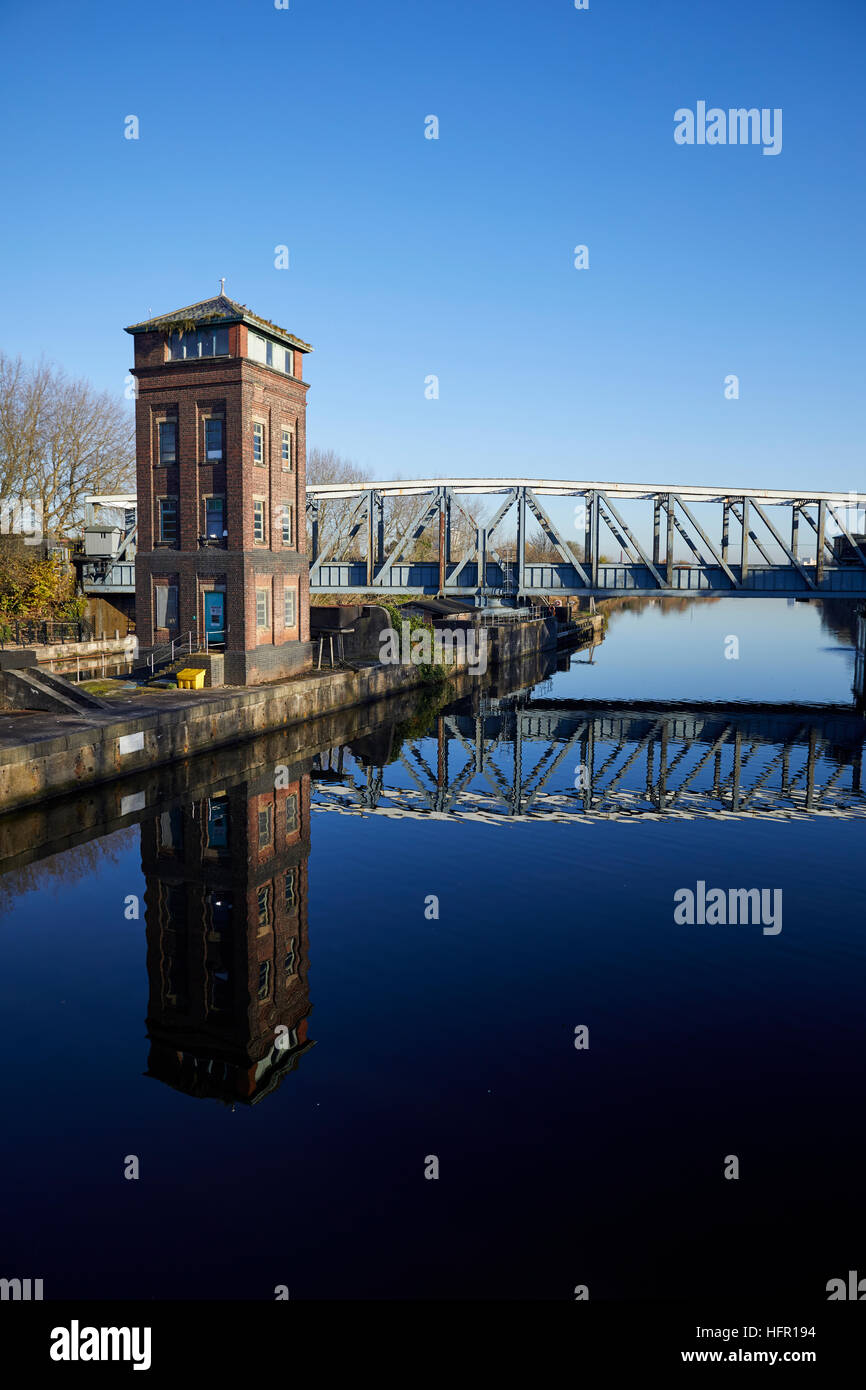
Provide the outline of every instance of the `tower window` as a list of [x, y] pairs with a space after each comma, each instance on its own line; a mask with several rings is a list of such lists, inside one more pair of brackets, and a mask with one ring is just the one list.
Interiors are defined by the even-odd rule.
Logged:
[[205, 534], [208, 539], [224, 540], [225, 527], [225, 498], [222, 494], [204, 497], [205, 513]]
[[257, 627], [262, 628], [269, 628], [270, 624], [269, 613], [269, 591], [266, 589], [256, 589], [256, 619]]
[[283, 503], [281, 510], [281, 537], [283, 545], [292, 545], [292, 509], [291, 505], [287, 503]]
[[205, 328], [185, 333], [171, 333], [169, 341], [169, 353], [171, 360], [185, 360], [228, 355], [229, 349], [228, 328]]
[[247, 355], [252, 360], [294, 376], [294, 351], [290, 349], [266, 339], [250, 330], [247, 337]]
[[173, 584], [161, 584], [154, 587], [156, 627], [166, 629], [176, 628], [178, 623], [178, 586]]
[[260, 465], [264, 465], [264, 425], [259, 422], [253, 422], [253, 459], [255, 464]]
[[171, 545], [177, 545], [178, 539], [178, 499], [174, 497], [164, 497], [159, 499], [159, 538], [161, 542]]
[[265, 503], [264, 499], [253, 499], [253, 520], [254, 542], [260, 544], [264, 544], [266, 540], [266, 526]]
[[168, 464], [176, 462], [177, 428], [176, 421], [161, 421], [158, 426], [159, 446], [159, 464]]
[[223, 458], [223, 421], [219, 418], [207, 418], [205, 422], [205, 451], [207, 460], [218, 460]]
[[294, 627], [296, 622], [295, 607], [295, 590], [293, 586], [287, 585], [284, 591], [284, 628], [289, 629]]
[[294, 439], [292, 431], [288, 429], [282, 429], [282, 442], [281, 451], [282, 467], [284, 471], [292, 471], [294, 464]]

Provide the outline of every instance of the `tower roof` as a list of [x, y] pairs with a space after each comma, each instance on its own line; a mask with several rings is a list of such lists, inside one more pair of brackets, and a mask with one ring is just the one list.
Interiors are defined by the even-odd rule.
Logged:
[[275, 324], [250, 311], [247, 307], [232, 300], [223, 294], [128, 326], [125, 331], [133, 335], [148, 332], [159, 332], [186, 331], [205, 323], [245, 323], [285, 342], [303, 352], [313, 352], [312, 346]]

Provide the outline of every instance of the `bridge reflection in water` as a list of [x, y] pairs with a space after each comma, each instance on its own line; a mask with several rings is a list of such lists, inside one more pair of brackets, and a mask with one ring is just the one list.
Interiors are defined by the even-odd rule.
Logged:
[[558, 701], [524, 695], [441, 713], [427, 737], [405, 739], [397, 749], [334, 750], [316, 760], [313, 810], [403, 816], [456, 816], [464, 819], [551, 818], [562, 822], [641, 817], [866, 815], [861, 779], [864, 721], [843, 709], [798, 709], [787, 706], [716, 707], [654, 704], [650, 707]]
[[549, 698], [553, 659], [538, 657], [519, 669], [526, 688], [514, 691], [514, 672], [499, 672], [472, 698], [419, 714], [417, 693], [276, 734], [95, 788], [89, 796], [43, 803], [0, 818], [0, 887], [33, 886], [41, 866], [120, 830], [139, 827], [149, 990], [147, 1075], [191, 1096], [247, 1106], [273, 1093], [310, 1047], [308, 871], [313, 813], [496, 822], [524, 820], [579, 823], [673, 817], [854, 817], [866, 814], [860, 776], [866, 722], [850, 710], [824, 707], [601, 704]]

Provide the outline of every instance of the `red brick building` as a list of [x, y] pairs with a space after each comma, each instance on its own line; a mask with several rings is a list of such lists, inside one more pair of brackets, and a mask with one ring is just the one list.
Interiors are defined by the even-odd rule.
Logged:
[[143, 649], [194, 632], [198, 646], [224, 650], [227, 684], [254, 684], [299, 671], [310, 665], [308, 569], [305, 518], [305, 417], [307, 384], [302, 380], [302, 363], [311, 346], [222, 295], [128, 327], [135, 340], [138, 527], [136, 566], [136, 627]]

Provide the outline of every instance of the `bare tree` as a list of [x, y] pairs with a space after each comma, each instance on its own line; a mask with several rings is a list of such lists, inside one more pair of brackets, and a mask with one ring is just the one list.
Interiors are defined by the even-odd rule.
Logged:
[[[319, 553], [334, 548], [334, 554], [341, 555], [349, 537], [351, 515], [357, 503], [356, 497], [345, 501], [338, 499], [322, 499], [318, 506], [318, 535]], [[306, 482], [308, 487], [319, 484], [359, 483], [365, 480], [365, 475], [353, 462], [340, 456], [334, 450], [315, 447], [308, 452], [306, 470]]]
[[[362, 524], [350, 542], [354, 514], [359, 502], [358, 496], [345, 500], [323, 499], [319, 504], [319, 552], [327, 551], [342, 559], [356, 560], [363, 558], [366, 541], [366, 529]], [[375, 486], [375, 479], [371, 479], [353, 463], [330, 449], [313, 448], [308, 455], [307, 485], [371, 482]], [[483, 522], [483, 512], [475, 497], [464, 499], [461, 506], [451, 505], [451, 552], [453, 560], [459, 560], [475, 552], [476, 528]], [[384, 499], [383, 517], [387, 550], [405, 535], [418, 511], [422, 499], [417, 495], [400, 496], [391, 494]], [[439, 552], [435, 523], [418, 536], [408, 534], [402, 554], [405, 560], [430, 560]], [[412, 479], [391, 479], [411, 483]]]
[[31, 367], [0, 352], [0, 497], [40, 504], [42, 511], [42, 527], [48, 533], [69, 532], [81, 524], [84, 498], [90, 493], [115, 493], [133, 490], [135, 479], [134, 424], [132, 412], [122, 399], [108, 392], [99, 393], [85, 380], [71, 380], [61, 370], [43, 362]]

